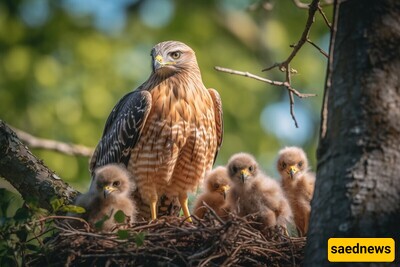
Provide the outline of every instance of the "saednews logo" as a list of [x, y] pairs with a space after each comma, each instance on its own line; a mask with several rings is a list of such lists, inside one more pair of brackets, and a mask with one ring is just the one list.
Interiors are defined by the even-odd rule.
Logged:
[[328, 241], [328, 260], [331, 262], [393, 262], [395, 259], [395, 241], [391, 238], [330, 238]]

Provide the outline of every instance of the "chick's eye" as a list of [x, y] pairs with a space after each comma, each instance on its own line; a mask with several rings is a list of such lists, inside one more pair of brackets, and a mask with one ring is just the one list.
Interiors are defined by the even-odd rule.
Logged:
[[284, 169], [288, 166], [287, 165], [284, 161], [282, 164], [282, 168]]
[[252, 166], [251, 166], [248, 168], [250, 172], [253, 172], [254, 171], [254, 167]]
[[113, 184], [113, 186], [117, 187], [120, 186], [120, 181], [114, 181]]
[[232, 169], [233, 173], [236, 173], [238, 171], [237, 167], [233, 166]]
[[297, 164], [299, 165], [297, 166], [302, 167], [303, 163], [302, 161]]
[[215, 183], [214, 186], [215, 189], [218, 189], [219, 188], [219, 184]]
[[177, 59], [179, 59], [182, 53], [179, 51], [174, 51], [176, 52], [171, 52], [170, 55], [172, 58], [176, 60]]

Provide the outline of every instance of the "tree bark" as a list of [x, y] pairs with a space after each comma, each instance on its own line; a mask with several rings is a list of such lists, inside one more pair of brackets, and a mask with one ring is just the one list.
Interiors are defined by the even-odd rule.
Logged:
[[63, 199], [65, 204], [72, 203], [78, 192], [67, 184], [51, 170], [43, 164], [43, 162], [33, 155], [25, 145], [21, 143], [17, 136], [4, 122], [0, 120], [0, 176], [4, 178], [12, 184], [22, 196], [25, 200], [30, 199], [36, 199], [40, 207], [51, 210], [50, 200], [55, 197]]
[[[327, 240], [332, 237], [386, 237], [397, 238], [396, 245], [399, 250], [400, 216], [400, 82], [399, 74], [400, 66], [400, 1], [396, 0], [348, 0], [335, 2], [335, 14], [333, 32], [331, 42], [331, 51], [326, 83], [324, 104], [322, 114], [320, 142], [317, 153], [318, 162], [316, 188], [313, 200], [310, 226], [306, 251], [305, 266], [325, 266], [329, 264], [327, 257]], [[377, 266], [377, 263], [363, 263], [362, 266]], [[399, 251], [395, 257], [399, 262]]]

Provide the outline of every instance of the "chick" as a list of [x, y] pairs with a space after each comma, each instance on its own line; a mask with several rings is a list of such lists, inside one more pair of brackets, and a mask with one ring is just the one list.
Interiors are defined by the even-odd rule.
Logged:
[[130, 196], [135, 187], [129, 174], [124, 167], [114, 164], [109, 164], [96, 169], [89, 191], [76, 199], [75, 205], [85, 208], [86, 212], [80, 216], [93, 226], [98, 222], [105, 219], [101, 227], [103, 231], [112, 231], [115, 227], [117, 223], [114, 219], [115, 213], [120, 210], [127, 216], [124, 222], [134, 222], [136, 219], [136, 207]]
[[278, 183], [274, 180], [262, 173], [254, 157], [246, 153], [239, 153], [232, 156], [228, 163], [227, 167], [229, 176], [232, 182], [232, 186], [229, 192], [227, 200], [231, 211], [241, 216], [245, 216], [251, 214], [258, 213], [257, 222], [261, 224], [261, 231], [276, 226], [281, 226], [286, 232], [286, 223], [290, 221], [291, 215], [290, 207]]
[[229, 190], [229, 185], [230, 179], [229, 179], [227, 171], [225, 167], [220, 166], [216, 168], [207, 174], [205, 179], [204, 188], [204, 192], [196, 198], [193, 210], [195, 215], [200, 218], [203, 218], [207, 210], [208, 210], [203, 203], [203, 202], [207, 204], [210, 208], [212, 208], [219, 217], [223, 218], [227, 216], [226, 212], [223, 208], [225, 204], [227, 190]]
[[281, 181], [282, 187], [289, 201], [293, 214], [294, 222], [300, 236], [304, 236], [307, 234], [311, 209], [310, 201], [311, 201], [313, 195], [315, 182], [315, 175], [308, 171], [308, 161], [305, 153], [301, 148], [295, 147], [286, 147], [279, 151], [277, 166], [278, 171], [282, 179]]

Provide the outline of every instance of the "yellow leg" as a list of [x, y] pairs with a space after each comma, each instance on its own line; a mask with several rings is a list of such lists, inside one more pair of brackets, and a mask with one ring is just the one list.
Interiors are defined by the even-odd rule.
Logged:
[[185, 217], [189, 219], [187, 220], [190, 222], [192, 222], [191, 217], [190, 219], [190, 214], [188, 206], [188, 198], [186, 194], [184, 195], [179, 196], [179, 201], [183, 211]]
[[150, 205], [151, 213], [152, 220], [155, 220], [157, 217], [157, 204], [158, 200], [157, 198], [153, 198], [151, 201]]

